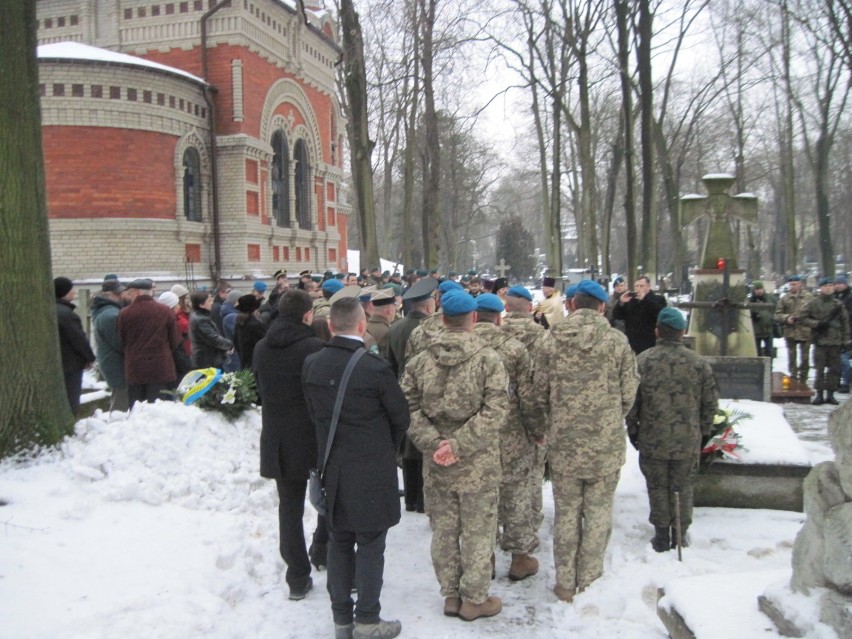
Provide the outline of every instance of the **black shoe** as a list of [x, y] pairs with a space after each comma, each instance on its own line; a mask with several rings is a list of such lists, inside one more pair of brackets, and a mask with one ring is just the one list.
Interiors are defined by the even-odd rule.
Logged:
[[317, 571], [327, 568], [327, 545], [325, 544], [312, 543], [309, 548], [308, 552], [310, 561]]
[[837, 405], [840, 403], [835, 399], [834, 394], [832, 391], [828, 391], [827, 396], [825, 402], [827, 404], [833, 405]]
[[294, 601], [299, 601], [305, 598], [308, 592], [312, 589], [313, 585], [312, 578], [308, 577], [306, 584], [302, 588], [290, 587], [289, 600]]
[[849, 394], [850, 390], [850, 386], [848, 384], [846, 385], [840, 385], [837, 390], [836, 392], [842, 393], [845, 394]]
[[811, 405], [816, 405], [814, 406], [823, 405], [825, 402], [823, 396], [823, 391], [817, 391], [817, 393], [816, 397], [812, 400]]
[[665, 552], [671, 549], [670, 529], [667, 527], [655, 527], [655, 535], [651, 540], [652, 547], [657, 553]]

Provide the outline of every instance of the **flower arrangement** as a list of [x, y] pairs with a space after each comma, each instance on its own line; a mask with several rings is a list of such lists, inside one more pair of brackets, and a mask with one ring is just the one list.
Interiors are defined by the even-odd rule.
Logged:
[[239, 417], [257, 401], [257, 391], [255, 378], [251, 370], [245, 369], [230, 373], [223, 373], [210, 389], [197, 400], [197, 405], [204, 410], [216, 411], [221, 413], [228, 419], [232, 421]]
[[735, 430], [736, 425], [752, 418], [751, 414], [738, 409], [729, 409], [719, 408], [714, 418], [713, 431], [709, 440], [702, 450], [702, 462], [711, 463], [718, 458], [739, 460], [739, 456], [735, 451], [742, 448], [739, 444], [741, 437]]

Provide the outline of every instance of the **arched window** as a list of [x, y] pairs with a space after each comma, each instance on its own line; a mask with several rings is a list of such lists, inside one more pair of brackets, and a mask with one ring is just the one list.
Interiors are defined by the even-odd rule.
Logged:
[[309, 230], [312, 228], [311, 201], [311, 171], [307, 146], [304, 140], [301, 139], [296, 142], [294, 151], [295, 165], [295, 179], [296, 213], [299, 228]]
[[278, 130], [272, 135], [272, 143], [273, 151], [271, 184], [272, 188], [272, 210], [278, 226], [290, 227], [289, 194], [289, 152], [286, 139], [282, 131]]
[[185, 150], [183, 157], [183, 167], [184, 171], [183, 178], [184, 215], [188, 221], [193, 221], [200, 222], [202, 219], [202, 210], [201, 191], [202, 193], [201, 166], [200, 157], [198, 152], [194, 147], [190, 147]]

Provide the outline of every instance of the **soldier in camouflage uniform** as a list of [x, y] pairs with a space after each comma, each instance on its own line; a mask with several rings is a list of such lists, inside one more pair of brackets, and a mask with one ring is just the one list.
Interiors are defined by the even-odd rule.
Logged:
[[[538, 341], [545, 333], [543, 326], [535, 321], [532, 317], [532, 296], [527, 288], [517, 285], [509, 288], [505, 302], [507, 313], [502, 319], [501, 329], [520, 341], [533, 358]], [[542, 482], [544, 477], [546, 459], [546, 444], [543, 438], [540, 442], [533, 442], [532, 464], [529, 480], [531, 499], [531, 523], [535, 535], [543, 522]], [[542, 424], [546, 424], [544, 415], [541, 416]], [[539, 544], [536, 536], [534, 546]]]
[[811, 299], [800, 316], [800, 323], [810, 328], [814, 349], [814, 363], [816, 371], [815, 384], [817, 395], [811, 404], [818, 405], [825, 403], [837, 405], [838, 401], [833, 396], [839, 385], [841, 368], [841, 353], [850, 340], [850, 324], [844, 305], [833, 296], [834, 288], [834, 279], [825, 277], [819, 281], [819, 295]]
[[674, 492], [679, 493], [681, 529], [683, 537], [692, 520], [693, 500], [693, 486], [697, 475], [700, 453], [710, 436], [718, 404], [718, 390], [710, 365], [700, 356], [685, 346], [682, 339], [687, 324], [683, 315], [673, 307], [661, 310], [657, 320], [657, 345], [638, 355], [637, 365], [641, 380], [634, 405], [627, 417], [628, 436], [632, 444], [639, 452], [639, 464], [646, 481], [650, 505], [650, 522], [655, 528], [655, 535], [651, 542], [655, 552], [665, 552], [676, 545]]
[[328, 320], [330, 313], [331, 304], [330, 299], [334, 294], [344, 288], [343, 284], [340, 280], [334, 279], [326, 279], [323, 283], [321, 288], [323, 296], [315, 300], [313, 306], [314, 318], [318, 319], [323, 318]]
[[554, 591], [559, 599], [567, 602], [602, 575], [605, 551], [611, 534], [613, 499], [621, 467], [625, 460], [625, 437], [623, 420], [633, 404], [638, 384], [635, 358], [624, 334], [611, 327], [604, 316], [607, 294], [600, 285], [590, 280], [584, 280], [578, 284], [570, 304], [571, 314], [547, 332], [535, 353], [534, 382], [539, 402], [549, 409], [550, 425], [547, 440], [555, 505], [554, 554], [557, 581]]
[[497, 519], [498, 491], [501, 473], [499, 436], [508, 412], [507, 376], [499, 355], [471, 331], [475, 317], [475, 299], [462, 290], [443, 295], [444, 321], [447, 328], [419, 354], [407, 362], [401, 385], [408, 399], [412, 422], [407, 434], [424, 455], [424, 493], [433, 531], [431, 554], [433, 566], [444, 598], [444, 614], [470, 621], [499, 613], [503, 604], [498, 597], [490, 596], [491, 562]]
[[446, 281], [439, 284], [437, 289], [436, 304], [437, 309], [433, 315], [421, 321], [418, 327], [410, 334], [405, 353], [406, 361], [410, 361], [413, 357], [421, 352], [440, 334], [445, 330], [443, 322], [441, 306], [441, 299], [444, 294], [453, 290], [464, 291], [460, 284], [450, 281]]
[[797, 275], [787, 277], [789, 290], [777, 303], [774, 319], [783, 326], [783, 333], [788, 353], [788, 369], [790, 377], [799, 379], [802, 383], [806, 383], [809, 370], [810, 348], [810, 328], [799, 322], [799, 318], [807, 305], [813, 297], [811, 293], [802, 287], [801, 277]]
[[496, 294], [481, 294], [476, 299], [477, 320], [473, 332], [500, 355], [507, 373], [509, 384], [509, 413], [500, 433], [500, 452], [502, 473], [498, 506], [498, 520], [503, 529], [500, 544], [501, 549], [512, 554], [509, 576], [510, 580], [518, 581], [538, 573], [539, 561], [529, 554], [535, 546], [536, 536], [532, 524], [532, 502], [529, 488], [535, 441], [544, 442], [545, 425], [540, 411], [534, 400], [530, 356], [523, 344], [499, 328], [504, 305]]

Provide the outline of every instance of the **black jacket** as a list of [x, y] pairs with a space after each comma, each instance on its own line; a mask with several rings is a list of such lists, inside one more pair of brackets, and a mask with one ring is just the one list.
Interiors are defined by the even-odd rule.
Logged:
[[87, 365], [95, 361], [96, 357], [82, 328], [82, 321], [74, 311], [75, 305], [70, 302], [57, 298], [56, 307], [61, 357], [62, 365], [64, 374], [76, 373], [85, 369]]
[[302, 366], [306, 357], [320, 350], [324, 342], [316, 337], [310, 326], [279, 316], [270, 326], [266, 337], [260, 340], [254, 349], [253, 366], [262, 403], [262, 426], [260, 446], [260, 472], [263, 477], [291, 480], [307, 480], [308, 470], [316, 466], [317, 450], [315, 429], [308, 414], [302, 387]]
[[624, 320], [625, 332], [632, 350], [637, 354], [655, 346], [656, 342], [655, 330], [657, 318], [661, 310], [667, 306], [665, 298], [650, 291], [642, 300], [634, 298], [625, 304], [616, 303], [612, 316], [614, 320]]
[[192, 365], [196, 368], [204, 368], [209, 367], [222, 368], [224, 363], [226, 354], [233, 346], [231, 341], [222, 336], [217, 329], [211, 316], [211, 312], [203, 309], [197, 309], [192, 312], [190, 319], [190, 338], [192, 346]]
[[258, 318], [253, 315], [246, 315], [241, 313], [236, 320], [234, 345], [240, 361], [242, 369], [253, 369], [253, 353], [257, 344], [265, 335], [267, 331], [267, 327]]
[[[410, 419], [407, 401], [387, 362], [379, 356], [367, 353], [357, 364], [349, 381], [324, 478], [329, 504], [328, 520], [332, 529], [356, 532], [382, 531], [398, 523], [400, 519], [400, 504], [396, 460], [396, 452], [409, 424]], [[337, 389], [344, 369], [352, 354], [363, 345], [356, 340], [335, 336], [321, 351], [307, 358], [304, 365], [302, 382], [309, 413], [316, 428], [318, 467], [322, 465]]]

